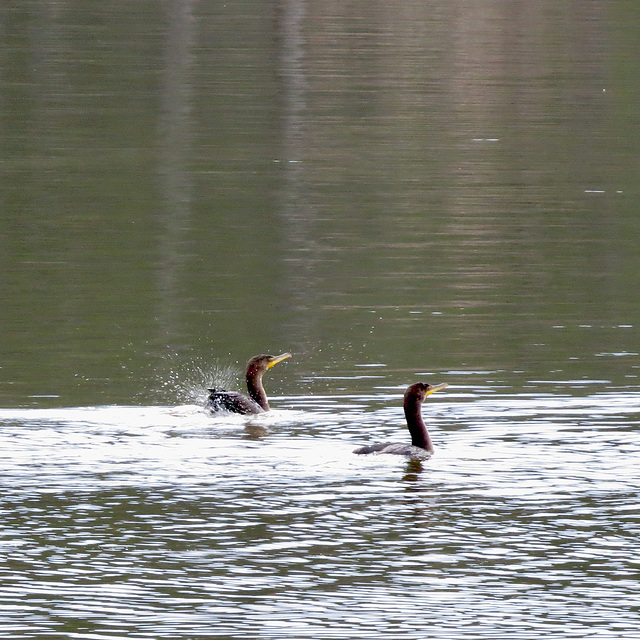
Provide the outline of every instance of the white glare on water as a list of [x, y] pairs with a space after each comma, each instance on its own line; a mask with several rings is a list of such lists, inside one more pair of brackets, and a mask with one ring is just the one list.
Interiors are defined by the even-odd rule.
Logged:
[[93, 630], [73, 637], [159, 637], [384, 638], [423, 638], [425, 612], [430, 612], [429, 638], [496, 638], [509, 633], [518, 637], [630, 637], [636, 627], [640, 521], [635, 500], [640, 482], [637, 392], [599, 393], [583, 397], [478, 394], [472, 402], [456, 390], [423, 408], [437, 448], [433, 459], [420, 463], [393, 456], [356, 457], [351, 450], [367, 441], [408, 438], [395, 397], [316, 398], [310, 411], [308, 398], [273, 398], [274, 411], [251, 417], [225, 415], [213, 418], [197, 404], [172, 407], [101, 407], [0, 411], [3, 529], [0, 545], [7, 565], [0, 583], [0, 614], [8, 622], [3, 637], [36, 638], [56, 633], [60, 620], [91, 621]]

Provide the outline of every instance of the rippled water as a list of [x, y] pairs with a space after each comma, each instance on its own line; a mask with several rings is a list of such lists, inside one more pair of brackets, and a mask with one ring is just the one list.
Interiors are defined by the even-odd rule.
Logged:
[[356, 445], [376, 439], [407, 441], [400, 405], [402, 388], [379, 388], [370, 396], [273, 397], [274, 412], [260, 417], [209, 417], [198, 405], [0, 410], [2, 535], [1, 638], [484, 638], [625, 638], [639, 637], [640, 518], [636, 499], [640, 485], [639, 394], [636, 389], [612, 389], [598, 381], [532, 383], [530, 393], [501, 387], [454, 384], [423, 407], [436, 445], [436, 456], [423, 464], [394, 456], [361, 457], [351, 454]]

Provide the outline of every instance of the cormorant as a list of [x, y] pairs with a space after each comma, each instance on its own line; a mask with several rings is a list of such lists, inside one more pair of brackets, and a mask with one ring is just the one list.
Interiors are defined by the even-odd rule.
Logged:
[[415, 383], [408, 387], [404, 396], [404, 411], [412, 442], [411, 445], [395, 443], [382, 443], [366, 446], [356, 449], [353, 453], [360, 454], [381, 453], [402, 455], [424, 459], [430, 458], [434, 451], [431, 439], [421, 414], [421, 405], [427, 396], [448, 386], [447, 383], [432, 385], [424, 383]]
[[248, 393], [248, 397], [241, 393], [212, 388], [208, 389], [209, 395], [206, 406], [211, 412], [224, 411], [243, 414], [256, 414], [271, 410], [268, 401], [262, 382], [263, 374], [270, 368], [284, 360], [291, 357], [291, 353], [284, 353], [278, 356], [264, 355], [258, 355], [250, 359], [247, 365], [246, 378]]

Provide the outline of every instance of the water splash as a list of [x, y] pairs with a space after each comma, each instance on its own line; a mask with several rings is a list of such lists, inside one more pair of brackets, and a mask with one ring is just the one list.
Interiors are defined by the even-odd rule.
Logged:
[[201, 357], [192, 357], [187, 359], [182, 355], [173, 353], [166, 356], [164, 362], [166, 366], [158, 366], [155, 370], [155, 376], [157, 383], [156, 395], [164, 401], [174, 404], [202, 404], [206, 399], [209, 388], [214, 387], [225, 389], [237, 389], [240, 372], [239, 366], [221, 362], [218, 358], [212, 361]]

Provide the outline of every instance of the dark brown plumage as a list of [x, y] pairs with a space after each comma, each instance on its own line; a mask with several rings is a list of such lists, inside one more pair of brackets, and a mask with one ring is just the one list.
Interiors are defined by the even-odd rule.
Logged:
[[404, 411], [407, 423], [411, 436], [411, 444], [389, 443], [382, 443], [365, 446], [355, 450], [355, 454], [379, 454], [383, 453], [401, 455], [425, 459], [431, 456], [434, 451], [431, 439], [421, 414], [421, 405], [427, 396], [448, 386], [446, 383], [431, 385], [424, 383], [415, 383], [408, 387], [404, 396]]
[[291, 353], [285, 353], [278, 356], [260, 355], [251, 358], [247, 364], [246, 377], [248, 396], [241, 393], [212, 388], [208, 389], [209, 395], [206, 405], [209, 410], [213, 413], [221, 411], [244, 414], [256, 414], [270, 410], [267, 396], [262, 383], [263, 374], [272, 367], [286, 359], [291, 357]]

